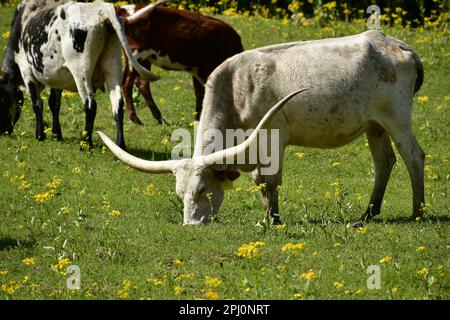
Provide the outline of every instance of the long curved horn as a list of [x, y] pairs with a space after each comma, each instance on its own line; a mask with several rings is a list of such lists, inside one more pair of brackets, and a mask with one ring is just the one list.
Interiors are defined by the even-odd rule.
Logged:
[[303, 88], [292, 93], [288, 95], [271, 108], [262, 119], [258, 125], [249, 137], [242, 143], [234, 147], [218, 151], [212, 154], [204, 156], [199, 156], [204, 163], [209, 164], [219, 163], [221, 161], [228, 159], [234, 159], [234, 157], [245, 152], [250, 146], [257, 138], [259, 132], [262, 127], [270, 122], [280, 109], [291, 99], [298, 94], [303, 92], [309, 90], [309, 88]]
[[105, 4], [104, 13], [110, 22], [117, 35], [118, 38], [124, 50], [127, 57], [131, 63], [131, 64], [136, 70], [142, 78], [148, 81], [153, 81], [157, 79], [157, 77], [138, 62], [136, 58], [133, 54], [125, 36], [122, 24], [119, 21], [116, 15], [115, 10], [113, 4]]
[[132, 23], [133, 22], [140, 17], [145, 14], [152, 10], [157, 6], [166, 2], [170, 0], [160, 0], [153, 4], [151, 4], [137, 11], [133, 14], [125, 18], [127, 21]]
[[103, 133], [99, 131], [97, 132], [103, 141], [113, 154], [120, 160], [129, 166], [140, 171], [150, 173], [168, 173], [172, 172], [175, 164], [178, 160], [151, 161], [140, 159], [126, 152], [119, 147]]

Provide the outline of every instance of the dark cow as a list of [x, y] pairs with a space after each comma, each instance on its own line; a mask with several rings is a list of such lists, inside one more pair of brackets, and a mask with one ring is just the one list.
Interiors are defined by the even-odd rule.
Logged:
[[116, 16], [113, 5], [98, 1], [89, 4], [72, 2], [65, 0], [27, 0], [20, 3], [16, 10], [12, 24], [12, 30], [3, 66], [6, 73], [0, 80], [0, 90], [9, 93], [0, 102], [0, 134], [7, 131], [12, 132], [13, 126], [18, 119], [23, 98], [19, 90], [19, 86], [25, 86], [31, 98], [36, 120], [36, 139], [45, 140], [43, 117], [43, 104], [40, 95], [45, 86], [52, 88], [49, 103], [53, 117], [52, 131], [58, 140], [62, 138], [59, 120], [60, 99], [62, 90], [78, 91], [85, 106], [86, 116], [86, 141], [92, 146], [92, 133], [97, 108], [94, 94], [96, 89], [106, 87], [110, 97], [117, 129], [117, 143], [125, 147], [123, 132], [123, 102], [121, 91], [122, 66], [121, 61], [123, 47], [132, 64], [144, 78], [152, 78], [151, 74], [140, 65], [134, 57], [126, 41], [121, 24]]
[[[195, 13], [154, 5], [145, 6], [141, 5], [129, 5], [118, 8], [118, 14], [125, 17], [125, 33], [128, 41], [136, 57], [148, 68], [153, 64], [167, 70], [186, 71], [192, 73], [196, 99], [196, 120], [199, 120], [204, 94], [204, 85], [213, 70], [228, 58], [244, 50], [239, 35], [232, 27], [220, 20]], [[124, 71], [123, 82], [124, 97], [130, 119], [137, 124], [142, 124], [135, 111], [132, 98], [132, 89], [135, 82], [158, 123], [162, 123], [162, 116], [152, 97], [148, 80], [136, 80], [138, 75], [135, 70], [130, 70], [127, 60]]]

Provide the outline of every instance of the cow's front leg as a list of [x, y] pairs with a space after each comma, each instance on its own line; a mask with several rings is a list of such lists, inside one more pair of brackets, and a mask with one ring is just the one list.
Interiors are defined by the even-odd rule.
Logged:
[[280, 213], [279, 215], [278, 192], [278, 188], [281, 184], [282, 180], [281, 169], [277, 174], [273, 175], [262, 175], [260, 168], [256, 168], [252, 173], [252, 177], [255, 182], [261, 189], [261, 197], [263, 209], [265, 210], [265, 220], [268, 221], [271, 217], [274, 224], [281, 224]]
[[63, 139], [62, 137], [62, 133], [60, 125], [59, 116], [60, 109], [61, 103], [61, 98], [62, 90], [52, 89], [49, 98], [49, 106], [52, 113], [52, 135], [55, 139], [59, 141]]
[[138, 117], [135, 110], [132, 96], [134, 84], [138, 74], [134, 69], [132, 70], [129, 69], [129, 63], [127, 59], [123, 73], [122, 84], [125, 102], [130, 120], [135, 124], [142, 125], [142, 123]]
[[90, 93], [87, 100], [85, 102], [85, 130], [83, 134], [86, 142], [88, 143], [91, 148], [93, 144], [92, 137], [94, 125], [97, 109], [97, 105], [94, 94]]
[[43, 114], [43, 104], [42, 100], [40, 96], [40, 91], [38, 85], [32, 82], [28, 82], [27, 86], [32, 102], [32, 107], [35, 115], [36, 125], [36, 134], [35, 132], [36, 138], [40, 141], [46, 140], [46, 136], [44, 131]]

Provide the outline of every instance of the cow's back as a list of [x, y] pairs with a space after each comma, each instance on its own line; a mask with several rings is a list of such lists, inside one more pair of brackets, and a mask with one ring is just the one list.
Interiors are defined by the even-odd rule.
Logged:
[[257, 49], [241, 53], [228, 60], [215, 70], [208, 81], [201, 122], [218, 128], [225, 127], [254, 128], [271, 106], [290, 93], [306, 87], [311, 89], [295, 98], [284, 107], [272, 122], [272, 126], [287, 129], [291, 144], [324, 148], [337, 147], [347, 143], [364, 131], [364, 125], [381, 110], [384, 112], [402, 96], [412, 96], [417, 76], [415, 62], [411, 51], [402, 48], [404, 43], [389, 37], [377, 31], [371, 31], [362, 34], [343, 38], [282, 44]]
[[[153, 9], [149, 15], [150, 26], [147, 34], [142, 36], [148, 37], [151, 42], [154, 49], [163, 53], [164, 48], [168, 48], [172, 52], [170, 55], [172, 60], [189, 66], [194, 61], [202, 61], [206, 65], [218, 65], [227, 58], [243, 50], [240, 36], [231, 26], [220, 20], [195, 13], [157, 6]], [[145, 44], [145, 39], [141, 42]]]

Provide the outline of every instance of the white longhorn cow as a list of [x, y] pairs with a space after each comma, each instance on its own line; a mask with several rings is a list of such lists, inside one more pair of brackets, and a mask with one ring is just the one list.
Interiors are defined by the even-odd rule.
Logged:
[[412, 105], [414, 93], [418, 91], [423, 81], [423, 67], [417, 55], [408, 45], [381, 32], [372, 30], [357, 35], [340, 38], [274, 45], [245, 52], [228, 59], [213, 72], [208, 81], [193, 157], [189, 159], [160, 161], [148, 161], [136, 158], [120, 149], [101, 133], [102, 140], [119, 159], [133, 168], [150, 173], [174, 173], [176, 177], [176, 192], [184, 204], [184, 224], [206, 223], [219, 210], [224, 194], [222, 183], [227, 177], [236, 178], [236, 171], [251, 171], [256, 184], [266, 183], [262, 193], [267, 217], [271, 214], [275, 222], [279, 222], [278, 194], [277, 187], [281, 184], [282, 164], [275, 175], [261, 175], [262, 163], [250, 164], [217, 165], [225, 157], [245, 153], [256, 137], [255, 133], [263, 124], [263, 120], [245, 143], [232, 148], [209, 154], [202, 154], [212, 141], [201, 134], [209, 129], [216, 129], [222, 132], [229, 128], [254, 129], [271, 106], [291, 92], [307, 86], [311, 89], [296, 97], [288, 96], [278, 106], [287, 103], [275, 116], [272, 108], [270, 115], [273, 119], [268, 127], [279, 129], [280, 165], [283, 159], [283, 152], [287, 145], [295, 145], [319, 148], [335, 148], [347, 144], [362, 134], [366, 134], [375, 165], [375, 184], [368, 208], [362, 218], [367, 219], [379, 213], [390, 172], [396, 159], [391, 144], [392, 139], [405, 162], [410, 175], [413, 191], [413, 218], [422, 215], [424, 200], [424, 154], [412, 130]]

